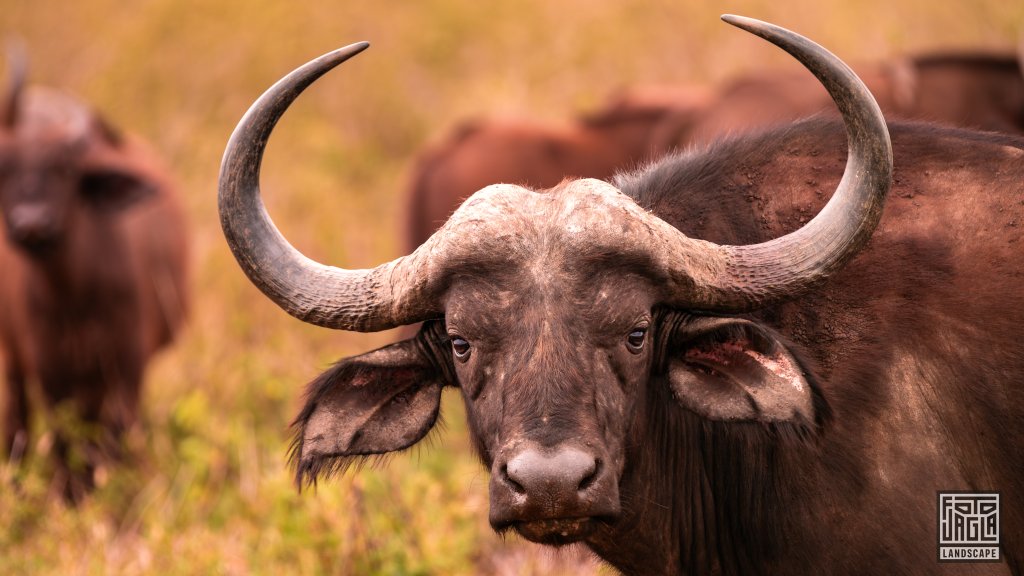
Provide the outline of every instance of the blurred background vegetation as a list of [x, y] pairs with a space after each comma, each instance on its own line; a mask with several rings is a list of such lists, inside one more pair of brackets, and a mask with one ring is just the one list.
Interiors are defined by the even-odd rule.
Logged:
[[[157, 148], [178, 177], [192, 223], [194, 313], [177, 346], [152, 365], [145, 392], [144, 428], [131, 439], [138, 461], [133, 467], [108, 472], [96, 494], [76, 510], [47, 495], [48, 477], [39, 457], [20, 470], [0, 462], [0, 574], [532, 574], [600, 572], [595, 565], [493, 535], [487, 525], [487, 474], [470, 453], [459, 397], [447, 392], [443, 408], [447, 425], [431, 445], [394, 458], [382, 469], [364, 470], [298, 495], [285, 462], [290, 418], [297, 412], [304, 384], [335, 359], [387, 344], [395, 334], [350, 334], [317, 329], [293, 320], [260, 295], [239, 272], [222, 239], [214, 200], [221, 151], [235, 123], [256, 95], [294, 67], [334, 47], [365, 39], [374, 47], [315, 85], [288, 113], [270, 144], [263, 183], [270, 211], [289, 240], [315, 259], [361, 268], [399, 255], [402, 188], [415, 152], [464, 117], [488, 115], [527, 116], [556, 120], [599, 106], [609, 93], [623, 86], [716, 82], [753, 69], [796, 67], [776, 49], [717, 20], [720, 12], [732, 12], [771, 21], [808, 35], [849, 61], [865, 61], [936, 49], [1013, 50], [1024, 28], [1024, 3], [1004, 0], [714, 1], [633, 0], [348, 2], [265, 0], [6, 0], [0, 10], [0, 35], [24, 39], [31, 59], [31, 80], [77, 93], [122, 127], [143, 136]], [[36, 452], [46, 449], [46, 434], [36, 434]]]

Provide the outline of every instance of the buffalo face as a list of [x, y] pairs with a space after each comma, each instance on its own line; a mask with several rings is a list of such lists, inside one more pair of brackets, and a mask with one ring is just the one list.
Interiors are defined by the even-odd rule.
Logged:
[[39, 257], [47, 255], [66, 240], [72, 227], [90, 213], [102, 216], [152, 194], [145, 171], [122, 153], [120, 136], [92, 111], [71, 96], [44, 88], [24, 89], [24, 57], [16, 52], [11, 54], [13, 74], [0, 116], [0, 208], [8, 241], [28, 255]]
[[0, 147], [0, 209], [3, 213], [8, 239], [12, 244], [31, 254], [40, 254], [55, 246], [62, 238], [71, 204], [73, 202], [76, 176], [71, 169], [75, 152], [58, 143], [51, 146], [26, 148], [10, 144]]
[[[646, 336], [652, 325], [652, 300], [648, 282], [641, 277], [581, 274], [557, 264], [561, 257], [553, 254], [508, 275], [509, 286], [494, 286], [494, 274], [485, 279], [465, 278], [453, 292], [446, 320], [452, 365], [463, 395], [475, 447], [490, 470], [490, 522], [497, 531], [513, 528], [532, 541], [564, 544], [587, 536], [597, 523], [614, 521], [621, 511], [618, 483], [626, 462], [626, 429], [639, 391], [643, 388], [652, 357]], [[480, 299], [485, 293], [491, 305], [481, 310]]]
[[442, 385], [458, 386], [465, 402], [474, 446], [490, 473], [490, 522], [497, 531], [513, 529], [534, 542], [559, 545], [586, 539], [600, 526], [615, 524], [623, 509], [622, 481], [642, 443], [650, 386], [670, 387], [679, 407], [713, 420], [811, 423], [814, 419], [812, 391], [797, 360], [769, 330], [744, 320], [681, 314], [658, 308], [659, 279], [649, 273], [650, 263], [641, 255], [608, 254], [586, 224], [594, 212], [613, 214], [622, 194], [598, 181], [580, 181], [542, 194], [506, 186], [490, 191], [493, 200], [526, 206], [542, 217], [504, 233], [503, 242], [517, 244], [528, 257], [477, 260], [450, 280], [444, 320], [429, 321], [414, 339], [344, 361], [314, 383], [307, 406], [296, 422], [299, 436], [295, 453], [301, 482], [314, 481], [318, 474], [343, 468], [354, 458], [407, 448], [427, 434], [437, 417]]

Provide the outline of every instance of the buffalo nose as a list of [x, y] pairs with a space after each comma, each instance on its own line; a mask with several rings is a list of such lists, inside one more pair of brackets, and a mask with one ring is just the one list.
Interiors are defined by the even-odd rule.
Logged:
[[583, 538], [595, 525], [593, 521], [618, 518], [620, 511], [618, 485], [613, 466], [608, 465], [603, 452], [594, 453], [584, 448], [571, 445], [548, 447], [528, 444], [507, 455], [507, 459], [495, 459], [490, 485], [490, 524], [498, 531], [513, 527], [526, 538], [539, 543], [566, 543]]
[[52, 241], [57, 234], [56, 223], [50, 210], [45, 206], [30, 204], [17, 206], [10, 210], [8, 217], [9, 231], [12, 240], [22, 245], [29, 246], [41, 245]]
[[563, 448], [552, 454], [546, 454], [534, 449], [527, 449], [509, 460], [505, 468], [505, 476], [514, 491], [536, 497], [543, 495], [556, 500], [577, 498], [578, 493], [586, 490], [594, 481], [598, 475], [601, 463], [594, 457], [580, 450], [573, 448]]

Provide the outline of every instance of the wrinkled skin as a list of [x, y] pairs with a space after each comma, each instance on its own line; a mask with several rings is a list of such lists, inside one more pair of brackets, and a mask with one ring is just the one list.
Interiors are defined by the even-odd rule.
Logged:
[[20, 97], [14, 128], [0, 128], [0, 211], [2, 215], [0, 253], [0, 342], [5, 367], [6, 397], [3, 416], [3, 448], [17, 461], [29, 446], [29, 386], [38, 384], [46, 409], [68, 410], [80, 424], [73, 433], [58, 431], [55, 451], [58, 477], [66, 495], [77, 500], [91, 486], [94, 468], [119, 455], [121, 435], [137, 422], [142, 380], [147, 358], [174, 338], [186, 311], [185, 231], [181, 212], [166, 173], [138, 141], [120, 135], [93, 112], [71, 97], [51, 90], [34, 87]]
[[[571, 226], [572, 186], [536, 195], [536, 217], [507, 224], [523, 259], [463, 270], [451, 280], [444, 318], [426, 324], [415, 338], [341, 362], [313, 383], [306, 407], [297, 419], [296, 458], [300, 483], [341, 470], [359, 457], [407, 448], [426, 435], [437, 418], [441, 387], [457, 386], [465, 399], [473, 444], [490, 473], [491, 523], [547, 545], [581, 541], [624, 574], [1020, 573], [1024, 556], [1024, 507], [1006, 497], [1002, 508], [1003, 564], [937, 564], [934, 498], [937, 490], [997, 490], [1009, 495], [1024, 491], [1024, 404], [1015, 392], [1024, 377], [1024, 359], [1017, 329], [1024, 320], [1024, 300], [1016, 287], [1024, 272], [1020, 249], [1024, 216], [1024, 140], [921, 126], [892, 126], [896, 171], [888, 207], [867, 248], [831, 280], [801, 297], [743, 318], [723, 318], [650, 306], [659, 279], [645, 275], [643, 263], [573, 240], [586, 233]], [[843, 170], [844, 142], [841, 126], [815, 121], [662, 161], [642, 173], [617, 179], [618, 188], [689, 236], [738, 245], [762, 241], [795, 230], [820, 209]]]

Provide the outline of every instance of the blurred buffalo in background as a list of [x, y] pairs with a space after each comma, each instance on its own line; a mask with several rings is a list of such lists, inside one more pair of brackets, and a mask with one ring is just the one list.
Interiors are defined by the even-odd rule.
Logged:
[[181, 326], [187, 308], [185, 223], [168, 174], [142, 144], [116, 130], [94, 111], [74, 97], [52, 89], [25, 86], [26, 62], [21, 50], [11, 50], [10, 85], [0, 108], [0, 223], [4, 241], [0, 245], [0, 339], [4, 362], [7, 399], [3, 417], [3, 439], [12, 459], [19, 460], [28, 445], [31, 387], [36, 383], [55, 433], [56, 483], [68, 498], [77, 499], [92, 485], [96, 468], [119, 453], [122, 435], [137, 422], [142, 378], [148, 358], [172, 340]]
[[[606, 178], [618, 170], [627, 169], [678, 148], [710, 143], [721, 136], [748, 131], [817, 114], [834, 114], [828, 93], [814, 79], [796, 70], [752, 72], [720, 85], [712, 94], [696, 88], [664, 88], [653, 98], [651, 90], [622, 98], [607, 109], [561, 128], [523, 121], [478, 121], [461, 125], [439, 143], [421, 153], [412, 172], [407, 194], [406, 247], [410, 251], [424, 242], [466, 197], [489, 184], [514, 183], [543, 188], [554, 186], [566, 177]], [[1011, 54], [932, 53], [855, 67], [887, 117], [937, 122], [954, 126], [1012, 133], [1024, 133], [1024, 79], [1018, 57]]]
[[625, 91], [612, 97], [603, 108], [581, 116], [564, 125], [554, 125], [519, 119], [497, 119], [468, 121], [458, 126], [440, 142], [420, 154], [416, 161], [408, 193], [405, 230], [407, 248], [413, 249], [424, 241], [444, 222], [459, 203], [475, 191], [495, 182], [518, 182], [541, 188], [552, 187], [567, 176], [609, 178], [619, 169], [632, 167], [665, 154], [675, 145], [677, 127], [695, 122], [709, 102], [707, 91], [696, 87], [650, 87]]
[[[872, 92], [887, 117], [934, 122], [967, 128], [1013, 133], [1024, 132], [1024, 78], [1015, 55], [1005, 54], [934, 53], [856, 67], [856, 71]], [[766, 71], [748, 74], [722, 85], [712, 102], [694, 122], [691, 118], [675, 119], [677, 128], [664, 133], [675, 141], [656, 143], [660, 148], [671, 148], [709, 142], [725, 134], [745, 131], [821, 113], [834, 114], [828, 94], [818, 83], [797, 71], [789, 73]]]

